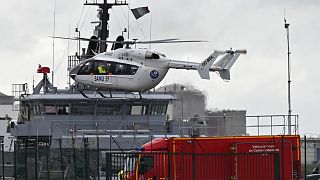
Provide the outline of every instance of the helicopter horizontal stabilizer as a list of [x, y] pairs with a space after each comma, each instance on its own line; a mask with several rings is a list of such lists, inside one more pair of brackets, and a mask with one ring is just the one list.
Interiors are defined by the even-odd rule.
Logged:
[[230, 80], [230, 70], [229, 69], [226, 69], [218, 71], [219, 74], [222, 79], [227, 81]]
[[226, 50], [228, 51], [225, 51], [226, 55], [221, 58], [218, 62], [213, 65], [213, 68], [217, 70], [220, 76], [223, 80], [230, 80], [230, 70], [233, 65], [238, 58], [239, 58], [240, 54], [246, 54], [246, 50], [238, 50], [234, 51], [230, 50]]
[[210, 79], [209, 70], [211, 66], [212, 66], [214, 62], [217, 58], [217, 57], [225, 52], [221, 51], [216, 51], [215, 49], [214, 53], [213, 53], [201, 63], [197, 66], [197, 69], [199, 74], [202, 79]]

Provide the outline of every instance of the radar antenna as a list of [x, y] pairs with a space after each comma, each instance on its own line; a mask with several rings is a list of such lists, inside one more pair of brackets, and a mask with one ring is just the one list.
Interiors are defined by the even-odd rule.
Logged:
[[87, 2], [83, 5], [92, 5], [99, 6], [100, 10], [101, 8], [101, 13], [99, 18], [100, 22], [100, 25], [99, 25], [101, 28], [100, 32], [98, 32], [98, 37], [103, 42], [99, 42], [100, 44], [100, 50], [99, 48], [100, 53], [105, 52], [107, 47], [107, 43], [103, 41], [106, 41], [109, 36], [109, 32], [108, 27], [109, 15], [110, 17], [108, 10], [114, 6], [128, 5], [129, 4], [125, 1], [127, 0], [114, 0], [114, 2], [112, 3], [108, 3], [107, 0], [102, 0], [104, 1], [99, 3], [98, 0], [91, 0], [94, 2], [90, 3]]

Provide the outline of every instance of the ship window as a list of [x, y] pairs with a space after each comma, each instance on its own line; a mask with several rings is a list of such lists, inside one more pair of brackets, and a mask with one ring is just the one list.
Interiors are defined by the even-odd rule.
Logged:
[[144, 106], [132, 106], [131, 109], [131, 115], [142, 115], [143, 114], [143, 110]]
[[160, 105], [153, 105], [151, 106], [150, 115], [166, 115], [167, 107], [167, 105], [163, 105], [159, 104]]
[[20, 114], [21, 112], [21, 117], [25, 120], [29, 120], [29, 107], [27, 105], [23, 105], [22, 107], [21, 105]]
[[93, 105], [91, 104], [87, 105], [83, 105], [75, 104], [76, 105], [72, 105], [71, 110], [71, 114], [74, 115], [93, 115], [94, 113]]
[[147, 115], [147, 110], [148, 108], [147, 107], [149, 106], [145, 105], [132, 105], [128, 106], [128, 114], [131, 115]]
[[57, 114], [60, 115], [68, 115], [70, 110], [69, 105], [57, 105]]
[[122, 110], [121, 105], [108, 105], [100, 104], [102, 105], [98, 105], [97, 110], [97, 115], [120, 115], [122, 111], [121, 112], [121, 108]]
[[31, 112], [33, 116], [34, 115], [40, 115], [41, 114], [40, 107], [39, 105], [33, 105], [32, 108]]
[[91, 75], [89, 74], [93, 73], [93, 61], [89, 61], [85, 63], [78, 72], [78, 75]]
[[56, 107], [53, 105], [45, 105], [44, 110], [45, 110], [45, 114], [50, 115], [55, 115], [57, 111], [56, 112]]

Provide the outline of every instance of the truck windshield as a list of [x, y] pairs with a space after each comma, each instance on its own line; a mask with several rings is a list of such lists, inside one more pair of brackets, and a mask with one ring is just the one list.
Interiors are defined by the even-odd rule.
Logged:
[[144, 174], [148, 171], [153, 168], [154, 161], [153, 156], [141, 156], [140, 159], [139, 163], [138, 172], [140, 174]]
[[136, 158], [138, 158], [134, 155], [130, 155], [132, 156], [127, 156], [126, 158], [126, 162], [124, 167], [124, 171], [127, 172], [133, 172], [135, 170]]

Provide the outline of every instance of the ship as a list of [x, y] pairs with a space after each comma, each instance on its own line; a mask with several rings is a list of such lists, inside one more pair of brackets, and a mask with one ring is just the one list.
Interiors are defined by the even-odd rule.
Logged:
[[[84, 95], [75, 84], [70, 84], [68, 89], [59, 89], [53, 86], [49, 79], [50, 68], [39, 65], [37, 71], [42, 77], [41, 81], [29, 92], [28, 84], [12, 84], [14, 99], [13, 108], [18, 114], [17, 119], [3, 118], [7, 122], [7, 133], [11, 134], [5, 139], [6, 143], [7, 165], [3, 165], [6, 177], [25, 178], [35, 179], [45, 177], [50, 172], [50, 179], [54, 179], [66, 178], [76, 175], [77, 171], [89, 168], [82, 166], [73, 168], [56, 166], [62, 162], [68, 162], [68, 157], [73, 156], [75, 161], [89, 162], [89, 156], [93, 159], [90, 163], [94, 163], [97, 168], [97, 173], [91, 177], [97, 178], [105, 174], [106, 157], [104, 151], [122, 152], [134, 149], [157, 137], [173, 137], [188, 136], [188, 130], [180, 131], [183, 123], [191, 128], [192, 124], [180, 120], [174, 121], [169, 119], [167, 111], [171, 103], [176, 100], [172, 95], [167, 93], [150, 91], [140, 94], [130, 92], [112, 91], [112, 98], [107, 98], [94, 91], [87, 91]], [[99, 21], [94, 30], [92, 38], [106, 40], [109, 35], [108, 25], [109, 15], [108, 10], [113, 7], [129, 5], [126, 1], [115, 0], [111, 3], [104, 1], [100, 3], [96, 1], [90, 2], [86, 1], [84, 5], [97, 6]], [[106, 52], [107, 43], [89, 43], [85, 53], [85, 48], [73, 55], [68, 56], [68, 71], [86, 59], [94, 56], [92, 49], [98, 52]], [[83, 157], [83, 153], [90, 149], [90, 153], [87, 157]], [[36, 155], [32, 153], [36, 149]]]

